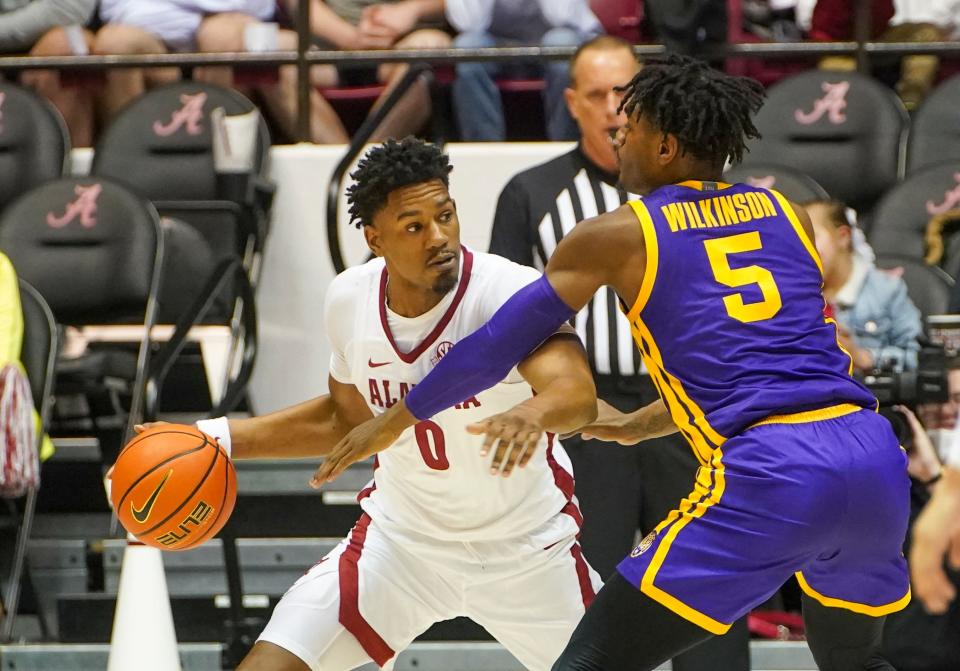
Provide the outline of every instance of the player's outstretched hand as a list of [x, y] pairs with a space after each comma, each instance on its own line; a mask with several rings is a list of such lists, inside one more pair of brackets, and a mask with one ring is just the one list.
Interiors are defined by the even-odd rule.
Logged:
[[352, 464], [370, 457], [386, 449], [395, 442], [404, 429], [415, 424], [417, 420], [407, 409], [402, 401], [397, 403], [385, 412], [355, 427], [336, 445], [316, 471], [310, 482], [311, 488], [318, 489], [325, 483], [333, 480]]
[[491, 464], [490, 474], [509, 477], [515, 466], [522, 468], [527, 464], [534, 453], [544, 432], [537, 413], [529, 408], [519, 405], [506, 412], [492, 416], [482, 421], [467, 426], [468, 433], [485, 436], [481, 449], [481, 456], [486, 457], [495, 443], [496, 447]]
[[927, 611], [934, 614], [943, 614], [956, 596], [956, 590], [944, 571], [945, 556], [954, 568], [960, 569], [960, 487], [956, 487], [957, 481], [949, 482], [946, 475], [937, 485], [933, 497], [921, 514], [914, 526], [909, 562], [911, 573], [913, 594], [924, 604]]
[[578, 431], [584, 440], [596, 439], [609, 442], [615, 442], [625, 445], [632, 445], [646, 439], [642, 428], [635, 420], [634, 415], [621, 412], [605, 401], [598, 399], [598, 414], [596, 420], [590, 424], [582, 427]]

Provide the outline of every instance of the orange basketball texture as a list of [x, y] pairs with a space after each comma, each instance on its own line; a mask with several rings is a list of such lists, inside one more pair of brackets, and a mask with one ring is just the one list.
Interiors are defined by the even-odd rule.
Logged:
[[236, 496], [236, 475], [231, 461], [214, 440], [193, 426], [174, 424], [165, 424], [149, 429], [133, 438], [122, 450], [112, 471], [111, 499], [118, 518], [125, 529], [145, 544], [165, 550], [183, 550], [195, 547], [217, 534], [227, 522], [234, 507]]

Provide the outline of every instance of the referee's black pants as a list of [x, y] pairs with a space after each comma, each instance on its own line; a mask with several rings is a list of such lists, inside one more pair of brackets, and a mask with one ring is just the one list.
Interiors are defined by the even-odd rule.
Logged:
[[[584, 520], [580, 541], [585, 557], [605, 580], [614, 574], [616, 565], [634, 548], [638, 529], [643, 536], [651, 530], [692, 491], [698, 463], [690, 447], [679, 433], [646, 442], [639, 446], [621, 446], [594, 440], [584, 441], [577, 437], [562, 441], [573, 463], [577, 497]], [[723, 636], [711, 638], [674, 658], [673, 671], [750, 671], [749, 636], [746, 620], [742, 618]], [[656, 400], [658, 396], [649, 377], [615, 378], [596, 376], [598, 396], [622, 411], [631, 411]]]

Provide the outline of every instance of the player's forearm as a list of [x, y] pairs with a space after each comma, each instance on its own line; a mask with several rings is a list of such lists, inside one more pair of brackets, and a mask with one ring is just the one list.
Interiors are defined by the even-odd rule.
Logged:
[[586, 380], [573, 378], [563, 378], [552, 381], [550, 385], [520, 405], [534, 414], [540, 426], [546, 431], [551, 433], [562, 434], [574, 431], [596, 419], [597, 413], [596, 394], [592, 379], [588, 377]]
[[678, 428], [673, 421], [669, 411], [662, 400], [657, 400], [628, 415], [631, 426], [635, 428], [642, 441], [665, 436], [677, 432]]
[[259, 417], [244, 419], [230, 419], [229, 424], [233, 459], [274, 459], [305, 458], [325, 455], [354, 427], [337, 414], [331, 395], [324, 395], [292, 407]]
[[505, 378], [512, 368], [556, 332], [558, 328], [576, 313], [560, 299], [544, 276], [518, 292], [505, 303], [484, 326], [457, 343], [441, 360], [433, 370], [405, 396], [403, 407], [413, 416], [422, 421], [491, 387]]

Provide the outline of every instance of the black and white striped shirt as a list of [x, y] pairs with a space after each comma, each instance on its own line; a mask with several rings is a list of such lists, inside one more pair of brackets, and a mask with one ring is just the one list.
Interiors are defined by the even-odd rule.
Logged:
[[[586, 158], [579, 146], [571, 152], [515, 175], [501, 191], [495, 215], [489, 252], [542, 269], [556, 248], [557, 244], [578, 222], [616, 209], [634, 196], [617, 187], [617, 177], [602, 170]], [[588, 306], [577, 315], [575, 325], [588, 354], [594, 374], [627, 377], [643, 372], [639, 354], [634, 344], [628, 321], [618, 308], [617, 297], [611, 288], [599, 290]]]

